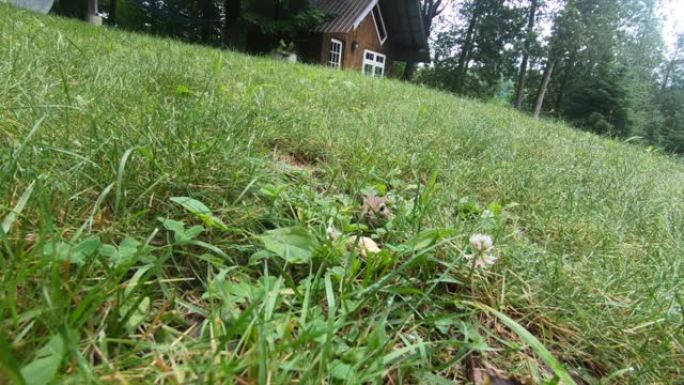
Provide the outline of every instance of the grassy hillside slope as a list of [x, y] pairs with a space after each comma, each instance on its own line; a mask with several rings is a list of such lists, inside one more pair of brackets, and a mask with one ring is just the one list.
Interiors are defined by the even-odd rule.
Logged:
[[[0, 5], [0, 339], [1, 378], [43, 385], [53, 378], [65, 383], [340, 383], [466, 383], [467, 364], [482, 360], [532, 384], [552, 379], [552, 369], [528, 337], [522, 338], [480, 303], [500, 310], [531, 331], [579, 382], [675, 384], [684, 374], [684, 165], [663, 156], [547, 122], [536, 121], [503, 107], [482, 104], [396, 81], [365, 78], [359, 74], [276, 62], [30, 14]], [[389, 195], [394, 217], [384, 230], [360, 230], [377, 239], [384, 251], [365, 260], [325, 235], [329, 223], [347, 234], [355, 232], [359, 193], [373, 191]], [[489, 269], [473, 269], [464, 255], [471, 253], [468, 238], [475, 233], [491, 233], [499, 260]]]

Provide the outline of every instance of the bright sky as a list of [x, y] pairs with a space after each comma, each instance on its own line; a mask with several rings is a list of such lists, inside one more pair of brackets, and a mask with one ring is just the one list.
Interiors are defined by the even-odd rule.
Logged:
[[[684, 33], [684, 0], [661, 0], [661, 6], [659, 12], [663, 22], [663, 36], [670, 50], [674, 48], [677, 33]], [[443, 20], [453, 18], [463, 0], [445, 0], [449, 3], [449, 7], [443, 15]], [[445, 28], [445, 21], [438, 21], [435, 26], [437, 30]], [[553, 2], [548, 5], [554, 6]]]
[[671, 50], [674, 46], [677, 33], [684, 33], [684, 0], [663, 0], [664, 4], [661, 11], [661, 16], [663, 19], [663, 27], [664, 37]]

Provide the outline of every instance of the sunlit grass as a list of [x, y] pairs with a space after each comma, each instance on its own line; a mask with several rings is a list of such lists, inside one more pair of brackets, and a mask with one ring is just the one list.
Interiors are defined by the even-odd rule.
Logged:
[[[540, 383], [554, 376], [543, 356], [547, 348], [578, 381], [612, 376], [606, 383], [671, 384], [682, 378], [684, 363], [682, 303], [684, 296], [684, 169], [681, 162], [549, 122], [539, 122], [499, 106], [486, 105], [390, 80], [368, 79], [359, 74], [277, 62], [104, 29], [55, 18], [41, 17], [0, 5], [0, 221], [9, 231], [0, 235], [0, 362], [8, 380], [25, 374], [30, 383], [47, 383], [53, 374], [64, 383], [324, 383], [465, 383], [467, 358], [476, 356], [514, 375]], [[377, 240], [384, 251], [366, 260], [325, 235], [330, 224], [349, 235], [357, 231], [358, 196], [370, 190], [390, 196], [394, 218], [383, 231], [363, 231]], [[467, 260], [469, 237], [476, 233], [492, 234], [497, 261], [490, 270], [474, 270]], [[479, 303], [498, 310], [528, 329], [541, 344], [487, 312]]]

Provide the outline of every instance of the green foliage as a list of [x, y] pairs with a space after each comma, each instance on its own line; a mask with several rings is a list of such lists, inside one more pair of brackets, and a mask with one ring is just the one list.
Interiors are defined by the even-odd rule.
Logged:
[[[0, 365], [2, 368], [2, 372], [0, 375], [6, 376], [3, 378], [8, 378], [18, 385], [25, 385], [26, 383], [21, 373], [19, 365], [16, 359], [12, 353], [11, 346], [4, 336], [4, 333], [0, 333]], [[3, 377], [0, 377], [1, 380]]]
[[[453, 23], [448, 30], [438, 33], [433, 48], [435, 52], [435, 60], [434, 67], [420, 71], [417, 81], [435, 87], [466, 95], [488, 99], [500, 93], [502, 81], [515, 77], [517, 53], [513, 48], [523, 36], [524, 11], [512, 3], [499, 0], [477, 0], [465, 2], [459, 10], [463, 23]], [[454, 54], [455, 45], [460, 49]]]
[[293, 41], [298, 40], [303, 32], [307, 32], [323, 21], [326, 15], [320, 11], [311, 7], [309, 0], [251, 0], [246, 2], [243, 18], [247, 26], [251, 31], [252, 36], [248, 37], [248, 41], [265, 41], [266, 47], [250, 46], [249, 50], [269, 50], [278, 46], [280, 40]]
[[2, 222], [1, 227], [0, 225], [1, 234], [8, 234], [17, 218], [18, 214], [19, 216], [23, 210], [28, 202], [33, 191], [35, 185], [35, 181], [28, 185], [28, 186], [22, 194], [16, 204], [12, 209], [6, 216]]
[[[545, 364], [549, 366], [554, 372], [558, 379], [563, 381], [564, 384], [572, 385], [576, 385], [576, 383], [566, 369], [546, 348], [539, 340], [521, 325], [506, 315], [485, 305], [475, 304], [476, 307], [493, 314], [499, 319], [508, 327], [521, 337], [521, 339], [530, 346], [535, 353], [541, 357]], [[550, 381], [553, 383], [554, 379]]]
[[684, 37], [684, 33], [678, 36], [677, 45], [670, 59], [664, 66], [664, 78], [659, 89], [652, 98], [651, 114], [644, 129], [646, 135], [650, 142], [657, 144], [668, 150], [679, 153], [684, 155]]
[[[466, 383], [466, 361], [471, 355], [514, 376], [541, 384], [556, 381], [525, 333], [514, 334], [492, 313], [470, 305], [485, 304], [524, 327], [566, 370], [586, 382], [675, 383], [682, 377], [682, 259], [684, 252], [684, 167], [680, 162], [636, 146], [626, 145], [546, 121], [537, 121], [497, 105], [479, 103], [392, 80], [368, 79], [359, 73], [283, 63], [31, 14], [0, 4], [0, 80], [0, 166], [0, 218], [13, 218], [0, 238], [0, 364], [4, 370], [0, 382], [19, 378], [21, 371], [39, 359], [47, 383], [153, 382], [204, 383]], [[358, 223], [361, 192], [385, 193], [394, 215], [384, 227], [373, 229]], [[475, 232], [492, 235], [497, 261], [489, 270], [473, 269], [465, 255], [472, 252], [468, 239]], [[361, 235], [374, 240], [382, 250], [364, 257], [352, 242]], [[341, 232], [337, 241], [326, 233], [331, 227]], [[49, 344], [58, 335], [64, 345]]]
[[213, 215], [210, 209], [200, 201], [187, 197], [170, 197], [171, 201], [180, 205], [198, 218], [202, 220], [207, 227], [214, 227], [222, 230], [226, 230], [228, 229], [224, 223], [220, 219]]
[[[300, 43], [304, 32], [308, 31], [328, 16], [311, 7], [308, 0], [166, 0], [162, 2], [135, 0], [116, 0], [116, 18], [108, 20], [109, 24], [128, 30], [137, 31], [213, 46], [230, 46], [231, 48], [263, 53], [277, 47], [280, 40]], [[82, 17], [85, 9], [85, 0], [64, 0], [55, 8], [55, 12], [65, 16]], [[111, 2], [105, 1], [101, 6], [105, 12], [110, 12]]]
[[79, 265], [85, 264], [87, 262], [87, 258], [92, 256], [97, 251], [101, 244], [99, 238], [96, 236], [91, 236], [80, 242], [76, 243], [62, 242], [63, 241], [48, 243], [44, 250], [45, 257], [57, 261], [72, 263]]
[[317, 239], [304, 228], [298, 227], [292, 227], [290, 228], [280, 228], [268, 231], [257, 238], [264, 244], [265, 249], [279, 256], [289, 263], [296, 264], [309, 264], [318, 245]]
[[58, 370], [65, 354], [65, 348], [63, 338], [60, 334], [54, 334], [43, 347], [36, 352], [34, 359], [21, 369], [21, 373], [27, 385], [46, 385], [51, 382], [53, 378], [57, 375]]
[[87, 0], [60, 0], [55, 2], [52, 11], [61, 15], [83, 19], [84, 19], [86, 15], [87, 5]]
[[109, 259], [110, 262], [114, 268], [121, 266], [125, 266], [129, 265], [134, 261], [140, 245], [140, 242], [130, 237], [125, 237], [118, 246], [110, 245], [103, 245], [99, 250], [99, 254]]
[[[538, 38], [530, 43], [531, 64], [523, 94], [528, 94], [526, 108], [532, 111], [539, 92], [544, 68], [551, 63], [555, 68], [543, 104], [543, 112], [550, 116], [560, 117], [582, 129], [607, 136], [638, 139], [674, 152], [681, 152], [681, 104], [675, 95], [682, 78], [682, 60], [676, 54], [666, 62], [656, 0], [641, 1], [637, 0], [569, 0], [560, 2], [540, 2], [540, 18], [553, 19], [553, 32], [545, 41]], [[418, 82], [453, 92], [499, 103], [511, 100], [510, 84], [516, 79], [515, 66], [523, 52], [525, 37], [520, 34], [522, 16], [531, 6], [531, 1], [517, 3], [491, 0], [465, 1], [460, 9], [460, 18], [451, 28], [437, 35], [433, 47], [435, 53], [433, 65], [420, 71], [417, 78]]]
[[625, 138], [630, 136], [632, 127], [631, 114], [633, 103], [623, 71], [607, 69], [598, 73], [595, 77], [584, 79], [567, 86], [566, 102], [562, 107], [562, 113], [569, 120], [578, 126], [599, 134], [610, 136], [617, 136]]
[[658, 122], [653, 122], [653, 127], [656, 142], [667, 149], [684, 155], [684, 88], [677, 89], [673, 88], [662, 92], [657, 95], [654, 102], [662, 116], [662, 120]]
[[204, 227], [196, 225], [186, 230], [185, 224], [182, 222], [169, 219], [165, 219], [159, 218], [160, 221], [166, 229], [174, 233], [174, 240], [176, 244], [182, 245], [189, 244], [192, 240], [198, 236], [204, 231]]

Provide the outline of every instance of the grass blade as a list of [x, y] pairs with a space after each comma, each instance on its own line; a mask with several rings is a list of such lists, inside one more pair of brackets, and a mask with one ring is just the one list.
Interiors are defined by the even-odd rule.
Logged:
[[29, 133], [15, 153], [13, 155], [11, 159], [4, 168], [2, 177], [0, 180], [5, 179], [6, 176], [9, 175], [23, 151], [29, 141], [38, 130], [42, 124], [46, 117], [43, 116], [35, 123]]
[[23, 385], [26, 384], [25, 380], [20, 371], [19, 365], [14, 356], [9, 342], [6, 340], [2, 334], [0, 334], [0, 366], [5, 374], [15, 383], [19, 385]]
[[120, 161], [117, 173], [115, 200], [115, 208], [114, 212], [118, 215], [120, 214], [120, 209], [122, 209], [123, 193], [123, 177], [125, 169], [126, 164], [133, 151], [139, 148], [136, 146], [130, 148], [126, 150]]
[[492, 308], [480, 303], [468, 303], [478, 309], [492, 314], [498, 318], [512, 330], [535, 351], [535, 352], [554, 372], [560, 379], [564, 385], [577, 385], [565, 368], [548, 350], [541, 342], [524, 327], [506, 315]]
[[90, 215], [88, 219], [84, 223], [76, 232], [72, 238], [72, 240], [78, 239], [83, 232], [87, 228], [91, 231], [95, 216], [97, 212], [107, 196], [111, 191], [114, 186], [113, 182], [107, 186], [98, 197], [94, 205]]
[[8, 234], [18, 215], [22, 212], [26, 205], [33, 191], [35, 185], [35, 181], [32, 181], [23, 193], [15, 206], [12, 210], [4, 219], [1, 226], [2, 230], [4, 234]]

